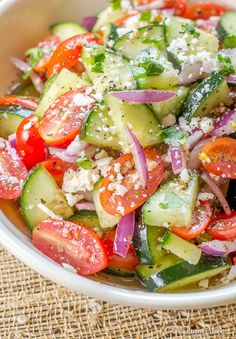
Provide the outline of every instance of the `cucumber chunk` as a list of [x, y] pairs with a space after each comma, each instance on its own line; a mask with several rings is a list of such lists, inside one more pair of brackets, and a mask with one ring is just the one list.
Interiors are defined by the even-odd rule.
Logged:
[[103, 147], [108, 147], [114, 149], [121, 149], [121, 146], [119, 145], [119, 141], [113, 121], [109, 114], [109, 109], [102, 103], [95, 106], [93, 110], [89, 114], [82, 129], [82, 133], [79, 137], [88, 143]]
[[189, 87], [185, 87], [181, 86], [183, 87], [170, 88], [171, 91], [175, 91], [176, 92], [176, 96], [168, 100], [162, 101], [164, 102], [153, 103], [149, 105], [149, 106], [156, 115], [161, 124], [162, 123], [164, 118], [170, 114], [177, 116], [179, 115], [189, 92]]
[[101, 227], [104, 231], [112, 228], [116, 225], [117, 225], [120, 219], [121, 218], [112, 215], [106, 212], [103, 208], [100, 201], [99, 191], [101, 182], [101, 180], [98, 182], [97, 182], [92, 193], [93, 199], [98, 217], [99, 221]]
[[140, 217], [136, 222], [133, 240], [134, 247], [139, 260], [140, 264], [144, 264], [153, 265], [159, 262], [162, 257], [166, 254], [165, 250], [161, 248], [160, 238], [161, 238], [167, 230], [164, 228], [145, 225], [142, 221]]
[[236, 12], [227, 12], [221, 16], [220, 22], [219, 26], [217, 30], [218, 32], [218, 36], [222, 43], [223, 48], [235, 48], [236, 46]]
[[73, 222], [78, 222], [89, 228], [93, 229], [94, 230], [99, 229], [101, 228], [98, 217], [97, 213], [94, 211], [81, 210], [71, 217], [69, 220]]
[[178, 84], [179, 82], [178, 73], [173, 67], [172, 63], [167, 60], [166, 56], [162, 54], [158, 48], [150, 47], [136, 54], [132, 61], [132, 70], [133, 76], [136, 81], [138, 88], [143, 89], [148, 89], [152, 88], [157, 89], [168, 89]]
[[154, 195], [149, 198], [143, 207], [142, 211], [144, 223], [154, 226], [187, 226], [191, 224], [192, 216], [193, 211], [196, 205], [196, 201], [199, 189], [198, 175], [194, 172], [190, 174], [190, 179], [188, 183], [184, 183], [177, 178], [170, 180], [161, 186]]
[[[200, 51], [204, 51], [208, 53], [211, 58], [215, 57], [218, 52], [218, 48], [219, 44], [218, 40], [216, 36], [196, 28], [194, 25], [194, 23], [189, 20], [173, 17], [168, 19], [169, 22], [163, 26], [164, 28], [165, 42], [166, 40], [168, 54], [169, 58], [172, 62], [175, 68], [181, 70], [182, 59], [180, 58], [180, 54], [185, 57], [196, 56]], [[172, 46], [174, 42], [175, 47], [173, 50]], [[175, 51], [177, 45], [178, 52]]]
[[[122, 56], [115, 53], [111, 51], [98, 49], [99, 48], [84, 47], [83, 50], [82, 57], [83, 63], [88, 75], [97, 91], [97, 92], [102, 93], [110, 89], [118, 90], [119, 89], [134, 89], [136, 86], [133, 80], [130, 66], [129, 61]], [[100, 56], [102, 60], [99, 64], [99, 68], [100, 69], [96, 70], [96, 59]]]
[[126, 126], [130, 126], [143, 147], [154, 145], [162, 142], [161, 138], [158, 135], [161, 130], [159, 123], [154, 113], [150, 109], [147, 105], [139, 104], [131, 104], [127, 102], [114, 97], [108, 93], [104, 97], [106, 105], [111, 109], [111, 117], [114, 123], [117, 128], [117, 133], [121, 142], [123, 147], [127, 147]]
[[24, 119], [25, 118], [21, 116], [16, 114], [10, 113], [7, 111], [0, 111], [0, 137], [7, 139], [9, 135], [10, 135], [16, 132], [17, 129], [20, 124]]
[[116, 51], [120, 53], [129, 59], [131, 59], [139, 52], [146, 49], [146, 48], [151, 46], [159, 49], [164, 52], [164, 43], [163, 30], [161, 25], [150, 25], [152, 26], [147, 26], [139, 28], [136, 33], [130, 32], [124, 35], [118, 39], [115, 43], [113, 47]]
[[202, 252], [200, 248], [193, 244], [168, 231], [167, 231], [164, 236], [162, 240], [161, 245], [165, 250], [169, 251], [190, 263], [191, 264], [195, 265], [199, 262]]
[[202, 81], [189, 96], [187, 100], [184, 105], [182, 113], [186, 119], [190, 119], [193, 117], [199, 117], [206, 116], [210, 111], [221, 103], [230, 104], [231, 100], [229, 96], [229, 88], [226, 81], [224, 76], [216, 72], [214, 72], [209, 76]]
[[17, 86], [12, 92], [12, 94], [14, 94], [22, 96], [39, 97], [39, 94], [35, 88], [33, 84], [29, 83], [31, 84], [26, 84]]
[[41, 165], [40, 165], [31, 172], [26, 181], [23, 187], [21, 200], [21, 204], [23, 215], [30, 230], [32, 230], [42, 221], [49, 218], [48, 214], [42, 211], [38, 206], [39, 203], [43, 203], [46, 207], [56, 214], [66, 219], [70, 217], [73, 213], [72, 209], [67, 203], [65, 198], [58, 187], [54, 179], [46, 169]]
[[106, 26], [109, 26], [109, 24], [113, 23], [118, 19], [124, 15], [123, 11], [120, 9], [115, 9], [111, 6], [108, 6], [108, 7], [99, 13], [97, 17], [99, 17], [98, 18], [94, 26], [92, 31], [95, 32], [97, 32], [101, 30], [102, 27], [103, 31], [105, 27], [106, 29]]
[[51, 26], [50, 29], [51, 33], [59, 38], [60, 38], [61, 41], [64, 41], [76, 35], [81, 34], [87, 32], [85, 28], [78, 24], [78, 23], [70, 21], [65, 21], [57, 23], [56, 23]]
[[230, 267], [227, 262], [227, 258], [223, 256], [211, 256], [203, 253], [197, 265], [193, 265], [185, 261], [181, 261], [174, 264], [168, 266], [168, 263], [164, 263], [165, 257], [163, 260], [164, 264], [151, 268], [145, 265], [141, 265], [136, 268], [136, 271], [141, 280], [149, 291], [156, 292], [163, 292], [172, 291], [178, 288], [191, 284], [193, 284], [201, 280], [210, 278], [217, 275]]
[[58, 97], [71, 90], [73, 90], [89, 85], [88, 83], [83, 80], [74, 73], [64, 68], [55, 79], [51, 85], [49, 87], [42, 99], [38, 107], [35, 112], [36, 115], [40, 118], [42, 118], [47, 110], [50, 106]]
[[109, 265], [106, 269], [105, 271], [109, 273], [115, 274], [115, 275], [123, 277], [130, 277], [134, 276], [135, 272], [135, 271], [128, 270], [123, 268], [115, 267], [116, 266]]

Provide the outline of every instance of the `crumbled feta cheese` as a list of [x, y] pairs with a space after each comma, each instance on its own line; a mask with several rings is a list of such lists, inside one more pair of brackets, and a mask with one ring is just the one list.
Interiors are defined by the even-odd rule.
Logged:
[[208, 288], [209, 284], [209, 279], [204, 279], [199, 282], [199, 287], [206, 288]]
[[72, 207], [73, 206], [78, 202], [83, 199], [84, 199], [84, 196], [80, 194], [77, 194], [65, 193], [65, 196], [67, 201], [69, 205], [70, 206]]
[[97, 170], [100, 172], [101, 176], [103, 176], [104, 177], [107, 173], [110, 167], [109, 168], [110, 162], [114, 159], [111, 157], [108, 157], [94, 161], [94, 165], [95, 165]]
[[204, 201], [213, 200], [215, 196], [215, 195], [211, 193], [201, 192], [198, 194], [197, 200], [200, 201]]
[[75, 193], [79, 192], [92, 191], [96, 182], [99, 180], [100, 176], [97, 171], [98, 170], [92, 169], [86, 170], [81, 168], [80, 169], [75, 171], [75, 170], [70, 169], [66, 171], [64, 175], [62, 188], [64, 192], [69, 193]]
[[94, 99], [89, 96], [85, 95], [81, 93], [76, 93], [78, 94], [74, 95], [73, 100], [76, 105], [81, 106], [87, 106], [92, 104], [96, 101]]
[[188, 181], [189, 183], [190, 177], [187, 169], [183, 169], [180, 174], [180, 178], [182, 181], [187, 183]]
[[104, 150], [101, 151], [95, 155], [95, 159], [98, 160], [108, 157], [108, 155], [106, 151]]
[[176, 117], [172, 114], [167, 115], [162, 121], [162, 124], [164, 128], [166, 128], [175, 124], [176, 122]]
[[214, 128], [214, 124], [212, 119], [207, 117], [203, 117], [199, 122], [199, 127], [201, 128], [204, 133], [208, 133], [212, 131]]

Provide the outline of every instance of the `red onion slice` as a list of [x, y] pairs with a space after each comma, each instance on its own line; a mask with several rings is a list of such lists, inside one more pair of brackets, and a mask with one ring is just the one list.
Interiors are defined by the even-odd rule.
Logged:
[[16, 148], [16, 133], [9, 135], [8, 138], [9, 144], [10, 142], [11, 147]]
[[199, 141], [201, 140], [204, 135], [204, 133], [201, 129], [197, 128], [198, 129], [195, 129], [189, 137], [187, 141], [187, 143], [190, 149], [192, 149], [198, 142]]
[[187, 166], [190, 170], [199, 169], [201, 165], [201, 161], [198, 156], [201, 152], [203, 146], [207, 143], [212, 140], [212, 138], [208, 138], [199, 142], [192, 150], [189, 156], [189, 158]]
[[121, 100], [125, 100], [131, 103], [143, 103], [141, 104], [149, 103], [160, 102], [168, 100], [176, 96], [176, 93], [172, 91], [151, 90], [130, 90], [128, 91], [124, 91], [114, 92], [110, 93], [115, 97]]
[[126, 257], [127, 254], [132, 241], [134, 231], [135, 221], [135, 214], [136, 213], [132, 212], [131, 213], [124, 216], [120, 219], [120, 221], [117, 226], [116, 231], [114, 243], [113, 252], [119, 255], [119, 256]]
[[234, 85], [236, 85], [236, 75], [231, 75], [227, 77], [226, 76], [227, 83]]
[[225, 255], [230, 253], [236, 251], [236, 240], [230, 241], [225, 241], [215, 240], [211, 240], [213, 241], [205, 242], [201, 243], [200, 246], [203, 252], [215, 256], [221, 255]]
[[95, 204], [91, 202], [80, 202], [75, 205], [78, 210], [83, 210], [94, 211], [95, 209]]
[[221, 116], [219, 120], [216, 124], [214, 130], [210, 133], [212, 134], [219, 137], [225, 135], [225, 134], [228, 135], [236, 131], [236, 127], [235, 129], [236, 123], [236, 109], [227, 112], [222, 116]]
[[82, 25], [87, 31], [91, 31], [95, 24], [97, 20], [97, 17], [95, 16], [87, 16], [83, 18]]
[[126, 132], [127, 137], [130, 148], [131, 153], [132, 153], [135, 165], [136, 168], [140, 178], [142, 185], [145, 188], [147, 186], [148, 178], [148, 168], [147, 161], [144, 150], [143, 149], [137, 138], [131, 130], [127, 127]]
[[72, 163], [73, 163], [76, 161], [80, 154], [80, 152], [84, 151], [89, 144], [87, 142], [81, 141], [77, 138], [75, 138], [75, 140], [71, 142], [71, 144], [65, 149], [54, 148], [50, 147], [49, 149], [49, 153], [56, 156], [62, 160], [65, 161]]
[[231, 210], [227, 201], [222, 192], [216, 183], [207, 172], [203, 172], [201, 175], [201, 178], [207, 183], [211, 190], [216, 196], [220, 202], [223, 208], [225, 213], [228, 215], [232, 214], [231, 213]]
[[[37, 73], [33, 71], [31, 71], [30, 76], [29, 76], [36, 90], [40, 93], [42, 93], [43, 92], [44, 84], [42, 80], [38, 74], [37, 76]], [[23, 72], [26, 72], [30, 70], [31, 69], [28, 63], [25, 62], [15, 57], [11, 57], [10, 59], [13, 65], [17, 68]]]
[[181, 146], [170, 146], [169, 148], [170, 152], [171, 162], [173, 172], [175, 175], [181, 173], [182, 169], [186, 169], [186, 162], [184, 154]]

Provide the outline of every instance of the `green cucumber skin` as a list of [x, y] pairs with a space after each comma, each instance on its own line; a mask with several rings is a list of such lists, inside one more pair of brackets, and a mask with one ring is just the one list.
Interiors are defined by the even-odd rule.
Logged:
[[63, 22], [60, 22], [53, 24], [50, 28], [51, 33], [61, 39], [61, 41], [64, 41], [74, 36], [80, 34], [88, 32], [86, 30], [86, 29], [76, 22], [65, 21], [61, 21]]
[[163, 249], [157, 247], [160, 245], [160, 241], [158, 239], [165, 233], [165, 229], [153, 226], [148, 226], [144, 224], [141, 220], [137, 220], [136, 222], [134, 234], [133, 239], [134, 248], [139, 260], [140, 264], [153, 265], [159, 261], [167, 252]]
[[[186, 119], [190, 119], [193, 117], [200, 117], [207, 114], [209, 111], [208, 102], [209, 98], [212, 98], [212, 95], [216, 95], [219, 94], [219, 89], [221, 85], [226, 84], [225, 77], [218, 73], [214, 72], [209, 77], [205, 78], [189, 96], [185, 103], [183, 107], [182, 114]], [[199, 99], [199, 93], [203, 97]], [[219, 103], [216, 101], [215, 106]], [[208, 87], [206, 91], [206, 86]], [[213, 108], [214, 106], [210, 107]]]
[[[236, 25], [236, 12], [228, 12], [224, 14], [223, 14], [220, 20], [220, 23], [217, 29], [218, 36], [219, 38], [222, 42], [222, 47], [227, 49], [228, 48], [235, 48], [236, 46], [236, 27], [230, 27], [232, 31], [232, 32], [227, 31], [226, 27], [225, 26], [224, 21], [234, 20], [233, 25]], [[235, 16], [232, 18], [231, 20], [231, 16]]]
[[14, 114], [7, 112], [1, 112], [0, 110], [0, 137], [7, 139], [9, 135], [16, 133], [17, 128], [24, 119], [22, 116], [15, 114]]
[[115, 275], [123, 277], [133, 277], [135, 275], [135, 271], [131, 271], [123, 269], [110, 265], [105, 269], [105, 272], [114, 274]]
[[143, 282], [149, 291], [156, 292], [163, 292], [197, 282], [200, 280], [212, 277], [212, 276], [216, 275], [229, 268], [226, 257], [219, 256], [219, 257], [202, 254], [202, 257], [197, 265], [192, 265], [185, 261], [180, 262], [175, 265], [168, 267], [160, 271], [155, 274], [155, 272], [148, 277], [143, 278]]
[[92, 229], [101, 227], [99, 222], [97, 214], [95, 211], [91, 211], [81, 210], [71, 217], [69, 220], [73, 222], [74, 221], [80, 222], [83, 225]]

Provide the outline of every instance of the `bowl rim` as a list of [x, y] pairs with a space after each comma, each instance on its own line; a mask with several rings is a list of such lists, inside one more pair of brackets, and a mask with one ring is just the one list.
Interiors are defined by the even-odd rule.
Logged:
[[[132, 290], [98, 282], [76, 274], [69, 271], [55, 263], [33, 247], [29, 239], [25, 235], [25, 241], [23, 240], [24, 234], [0, 211], [0, 244], [26, 265], [46, 278], [73, 291], [85, 294], [89, 296], [115, 304], [121, 304], [125, 306], [130, 306], [162, 310], [169, 309], [194, 309], [221, 305], [226, 304], [234, 303], [236, 299], [236, 284], [220, 287], [205, 291], [201, 291], [181, 293], [167, 293], [163, 294], [144, 291]], [[0, 11], [1, 15], [12, 7], [18, 0], [2, 0], [0, 4]]]
[[236, 300], [236, 285], [230, 285], [213, 289], [206, 291], [201, 291], [181, 293], [167, 293], [163, 294], [134, 290], [129, 290], [125, 288], [118, 287], [92, 280], [69, 271], [55, 263], [40, 252], [34, 248], [27, 236], [25, 236], [25, 242], [22, 238], [22, 232], [16, 228], [2, 212], [0, 212], [0, 243], [22, 262], [48, 279], [73, 291], [82, 293], [95, 298], [116, 304], [121, 304], [125, 306], [130, 306], [155, 309], [194, 309], [232, 303]]

